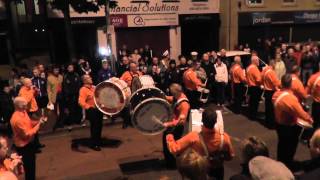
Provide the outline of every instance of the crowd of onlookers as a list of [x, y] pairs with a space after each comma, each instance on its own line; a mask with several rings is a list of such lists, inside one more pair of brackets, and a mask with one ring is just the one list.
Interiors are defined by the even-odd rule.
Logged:
[[[64, 65], [48, 65], [38, 64], [32, 68], [22, 65], [12, 68], [9, 79], [1, 82], [0, 97], [0, 125], [8, 127], [10, 137], [10, 119], [14, 109], [13, 98], [19, 95], [19, 91], [24, 84], [24, 78], [31, 78], [32, 86], [36, 91], [36, 102], [42, 114], [48, 109], [53, 111], [57, 114], [57, 118], [54, 129], [75, 124], [81, 124], [83, 119], [83, 112], [78, 103], [79, 90], [82, 85], [81, 77], [85, 74], [91, 75], [95, 85], [112, 77], [119, 77], [130, 68], [130, 62], [135, 62], [143, 74], [152, 76], [155, 86], [169, 94], [169, 86], [173, 83], [182, 84], [183, 74], [192, 65], [195, 60], [199, 60], [197, 67], [198, 77], [205, 82], [207, 87], [210, 91], [209, 103], [215, 103], [219, 106], [224, 106], [225, 102], [233, 100], [229, 80], [229, 70], [233, 62], [233, 57], [228, 57], [227, 52], [223, 49], [218, 52], [212, 51], [201, 54], [192, 51], [189, 55], [181, 55], [176, 59], [171, 59], [170, 52], [166, 51], [158, 58], [147, 44], [144, 48], [130, 50], [124, 45], [119, 51], [115, 69], [112, 69], [108, 59], [102, 59], [100, 68], [93, 68], [90, 61], [84, 59]], [[320, 131], [316, 131], [310, 141], [311, 160], [303, 163], [297, 172], [292, 172], [280, 162], [270, 159], [268, 147], [263, 141], [256, 137], [252, 137], [243, 141], [241, 150], [242, 162], [242, 171], [231, 178], [232, 180], [241, 179], [293, 179], [298, 176], [302, 179], [313, 179], [319, 177], [320, 159]], [[283, 42], [281, 38], [277, 39], [273, 38], [264, 40], [258, 39], [256, 45], [239, 45], [235, 49], [257, 54], [267, 65], [270, 60], [275, 60], [275, 71], [279, 80], [287, 72], [291, 72], [293, 67], [297, 65], [301, 68], [301, 79], [305, 85], [310, 76], [319, 70], [320, 57], [318, 44], [312, 42], [289, 44]], [[22, 173], [20, 167], [22, 158], [14, 154], [9, 158], [7, 152], [9, 148], [6, 137], [0, 136], [0, 173], [5, 168], [17, 174]], [[193, 159], [195, 161], [187, 161], [178, 166], [181, 174], [192, 179], [201, 179], [204, 160], [195, 153], [192, 157], [182, 157]], [[242, 63], [245, 68], [250, 64], [250, 57], [243, 56]], [[11, 177], [11, 173], [1, 175]], [[300, 177], [301, 171], [307, 172]]]

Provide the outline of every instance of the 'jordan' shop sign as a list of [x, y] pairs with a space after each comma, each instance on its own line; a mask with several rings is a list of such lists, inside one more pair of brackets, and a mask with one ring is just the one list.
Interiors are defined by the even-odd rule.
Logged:
[[[136, 27], [159, 26], [174, 26], [179, 25], [179, 14], [208, 14], [219, 13], [219, 0], [142, 0], [118, 0], [118, 6], [110, 9], [110, 16], [111, 24], [117, 27]], [[105, 15], [104, 7], [101, 7], [99, 11], [96, 13], [91, 12], [87, 13], [76, 13], [70, 6], [70, 15], [73, 21], [80, 23], [85, 21], [83, 20], [104, 17]], [[56, 17], [62, 16], [55, 12], [53, 16]]]

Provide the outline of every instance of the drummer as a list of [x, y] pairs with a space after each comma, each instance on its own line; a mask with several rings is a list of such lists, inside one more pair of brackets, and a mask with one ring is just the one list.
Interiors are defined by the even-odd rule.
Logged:
[[94, 101], [94, 96], [95, 86], [93, 86], [93, 82], [91, 77], [89, 76], [91, 75], [83, 75], [82, 77], [83, 85], [81, 89], [80, 89], [78, 102], [83, 109], [85, 109], [87, 118], [90, 122], [91, 145], [91, 148], [96, 151], [101, 151], [101, 147], [100, 149], [101, 143], [102, 123], [103, 114], [96, 108]]
[[308, 81], [306, 90], [311, 96], [313, 100], [312, 107], [312, 116], [314, 120], [315, 121], [314, 126], [315, 129], [320, 128], [320, 71], [312, 75]]
[[182, 137], [186, 123], [188, 114], [189, 114], [190, 106], [189, 102], [186, 96], [183, 92], [182, 87], [178, 84], [174, 83], [170, 85], [170, 92], [173, 96], [167, 96], [166, 99], [172, 104], [174, 111], [174, 116], [171, 122], [164, 123], [164, 126], [168, 128], [167, 129], [163, 134], [163, 151], [166, 163], [167, 168], [175, 168], [176, 164], [176, 161], [174, 157], [169, 151], [167, 147], [166, 138], [167, 134], [173, 134], [173, 135], [175, 139], [179, 139]]
[[200, 91], [199, 93], [200, 89], [207, 87], [206, 86], [197, 76], [196, 70], [200, 67], [201, 64], [200, 63], [198, 60], [194, 60], [192, 65], [188, 70], [184, 72], [183, 77], [183, 82], [185, 86], [185, 92], [187, 96], [190, 101], [191, 107], [193, 109], [199, 108], [200, 107], [200, 103], [199, 98], [201, 93]]
[[297, 98], [294, 94], [291, 89], [292, 81], [292, 74], [287, 74], [282, 77], [281, 82], [282, 88], [280, 91], [276, 91], [273, 96], [272, 99], [274, 106], [276, 125], [276, 129], [278, 137], [277, 158], [280, 161], [284, 163], [287, 167], [291, 168], [293, 160], [297, 147], [299, 139], [299, 135], [301, 130], [301, 128], [297, 126], [298, 120], [299, 119], [311, 124], [313, 123], [311, 116], [306, 112], [304, 110], [299, 102]]
[[134, 77], [138, 77], [143, 75], [142, 74], [138, 69], [138, 67], [136, 63], [134, 62], [130, 62], [129, 67], [129, 71], [124, 72], [122, 76], [119, 78], [124, 81], [129, 85], [127, 86], [131, 87], [132, 81]]

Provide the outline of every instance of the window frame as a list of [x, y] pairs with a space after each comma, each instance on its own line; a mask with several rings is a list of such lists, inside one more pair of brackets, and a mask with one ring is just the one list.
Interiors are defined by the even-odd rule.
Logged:
[[282, 5], [285, 6], [296, 6], [297, 4], [297, 0], [294, 0], [294, 2], [284, 2], [284, 0], [282, 0]]
[[261, 3], [252, 3], [248, 2], [251, 0], [246, 0], [245, 3], [246, 1], [246, 6], [249, 7], [264, 7], [265, 3], [265, 0], [261, 0]]

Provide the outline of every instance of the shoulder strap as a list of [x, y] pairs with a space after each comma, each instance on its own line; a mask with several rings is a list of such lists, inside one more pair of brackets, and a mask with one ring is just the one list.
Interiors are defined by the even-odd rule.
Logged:
[[186, 98], [182, 98], [180, 99], [172, 106], [177, 107], [179, 105], [183, 102], [188, 102], [190, 101]]
[[312, 92], [313, 93], [316, 89], [317, 84], [320, 82], [320, 74], [315, 81], [312, 87], [311, 93]]
[[219, 150], [222, 150], [224, 146], [224, 124], [222, 114], [223, 113], [219, 110], [216, 111], [217, 115], [217, 121], [218, 129], [220, 136], [220, 143]]
[[207, 146], [204, 141], [203, 136], [201, 131], [198, 135], [199, 135], [200, 142], [202, 146], [206, 157], [209, 157], [209, 154]]
[[283, 92], [276, 100], [274, 104], [275, 108], [277, 106], [280, 101], [281, 100], [286, 96], [290, 94], [287, 92]]

